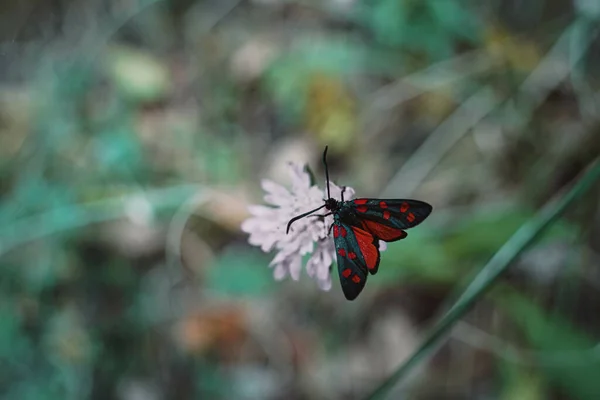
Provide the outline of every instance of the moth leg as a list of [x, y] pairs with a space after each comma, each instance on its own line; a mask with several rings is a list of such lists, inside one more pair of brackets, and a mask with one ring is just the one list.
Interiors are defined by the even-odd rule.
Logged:
[[330, 236], [332, 228], [333, 228], [334, 224], [335, 223], [332, 223], [329, 228], [328, 231], [327, 236]]
[[329, 212], [331, 213], [329, 213], [322, 215], [312, 215], [309, 217], [321, 217], [323, 218], [331, 215], [334, 213]]
[[341, 201], [344, 202], [344, 193], [346, 189], [346, 186], [342, 186], [341, 197]]

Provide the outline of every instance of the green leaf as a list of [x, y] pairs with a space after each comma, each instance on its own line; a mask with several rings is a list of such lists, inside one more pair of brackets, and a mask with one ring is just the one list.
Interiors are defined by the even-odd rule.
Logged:
[[3, 307], [0, 307], [0, 359], [11, 369], [17, 370], [21, 367], [25, 366], [33, 358], [33, 350], [30, 342], [20, 327], [21, 320], [11, 308], [7, 306], [8, 303], [6, 298], [1, 298]]
[[[462, 223], [455, 227], [454, 232], [450, 233], [444, 242], [444, 248], [449, 258], [463, 263], [467, 260], [476, 261], [481, 261], [491, 255], [504, 243], [524, 224], [533, 217], [533, 213], [520, 210], [515, 208], [492, 211], [488, 209], [465, 218]], [[576, 233], [572, 227], [563, 222], [559, 221], [550, 228], [541, 236], [540, 241], [570, 237]]]
[[319, 37], [296, 42], [287, 54], [283, 55], [269, 67], [265, 75], [265, 84], [266, 88], [280, 105], [287, 117], [293, 120], [300, 119], [304, 112], [307, 96], [307, 91], [313, 78], [316, 73], [323, 73], [335, 75], [342, 75], [382, 69], [389, 64], [384, 60], [371, 52], [369, 48], [356, 41], [346, 38], [323, 38]]
[[408, 238], [402, 241], [387, 244], [387, 250], [383, 251], [377, 278], [370, 281], [369, 285], [388, 285], [398, 281], [426, 281], [453, 282], [461, 272], [448, 262], [444, 249], [439, 240], [427, 227], [423, 226], [414, 231], [410, 231]]
[[369, 22], [375, 34], [377, 41], [387, 45], [399, 45], [406, 41], [405, 29], [403, 28], [407, 25], [406, 10], [406, 6], [400, 1], [383, 0], [379, 4], [373, 7], [372, 14]]
[[547, 376], [549, 381], [560, 387], [564, 392], [580, 400], [590, 400], [597, 399], [600, 392], [600, 360], [594, 348], [597, 342], [572, 326], [565, 318], [556, 315], [550, 316], [543, 309], [527, 298], [509, 288], [494, 293], [492, 297], [495, 304], [505, 311], [522, 330], [529, 343], [534, 346], [535, 350], [552, 354], [567, 354], [568, 362], [554, 362], [550, 363], [542, 359], [539, 364], [541, 369]]
[[[133, 199], [139, 196], [139, 193], [129, 196], [123, 196], [82, 204], [74, 204], [56, 208], [44, 213], [21, 219], [10, 224], [0, 225], [0, 256], [18, 245], [66, 230], [83, 227], [91, 224], [120, 218], [126, 215], [126, 205]], [[180, 205], [183, 199], [188, 197], [194, 193], [200, 193], [202, 187], [198, 185], [184, 185], [171, 187], [145, 190], [144, 195], [156, 212], [171, 209]], [[33, 225], [37, 229], [31, 229]]]
[[222, 295], [235, 297], [242, 296], [263, 296], [275, 287], [272, 271], [269, 267], [270, 257], [256, 249], [239, 249], [231, 248], [226, 250], [210, 267], [207, 274], [207, 288]]
[[456, 42], [460, 39], [475, 43], [479, 38], [482, 30], [477, 17], [470, 9], [455, 2], [434, 0], [427, 1], [397, 0], [377, 0], [370, 2], [365, 2], [356, 7], [355, 19], [372, 32], [375, 40], [385, 46], [404, 47], [435, 60], [451, 57], [455, 53]]
[[242, 168], [239, 153], [227, 142], [220, 139], [206, 138], [204, 141], [203, 148], [198, 150], [203, 154], [198, 158], [202, 161], [202, 166], [206, 171], [210, 180], [222, 184], [234, 184], [240, 181]]
[[541, 376], [530, 368], [522, 365], [508, 362], [500, 362], [500, 372], [504, 382], [499, 400], [512, 400], [516, 399], [523, 400], [543, 400], [547, 398], [544, 382]]
[[136, 139], [135, 133], [125, 128], [118, 128], [105, 131], [98, 135], [94, 143], [94, 154], [104, 173], [112, 173], [124, 176], [130, 176], [142, 166], [143, 162], [143, 156], [140, 144]]
[[481, 27], [477, 18], [469, 9], [466, 5], [462, 5], [458, 2], [449, 1], [429, 0], [427, 4], [432, 15], [436, 21], [438, 26], [442, 27], [446, 34], [450, 33], [459, 36], [474, 43], [478, 38], [476, 33], [481, 32]]
[[159, 60], [147, 53], [127, 47], [116, 47], [109, 50], [106, 60], [108, 73], [124, 97], [139, 102], [149, 102], [158, 100], [164, 97], [169, 92], [171, 84], [169, 73], [165, 65]]

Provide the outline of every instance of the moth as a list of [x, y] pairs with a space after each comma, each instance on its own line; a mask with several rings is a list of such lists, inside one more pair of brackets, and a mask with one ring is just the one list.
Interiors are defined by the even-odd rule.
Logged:
[[292, 218], [288, 223], [286, 231], [287, 234], [294, 221], [308, 216], [324, 208], [329, 211], [320, 217], [332, 215], [334, 221], [328, 230], [328, 236], [333, 231], [338, 270], [342, 290], [347, 300], [355, 300], [365, 286], [369, 274], [373, 275], [377, 273], [380, 261], [379, 241], [392, 242], [407, 238], [406, 229], [412, 228], [418, 225], [428, 217], [433, 209], [431, 205], [420, 200], [404, 199], [387, 199], [359, 198], [352, 200], [344, 201], [344, 188], [341, 194], [341, 201], [331, 198], [330, 191], [329, 176], [326, 158], [328, 148], [326, 145], [323, 156], [323, 161], [325, 168], [327, 187], [327, 198], [322, 206]]

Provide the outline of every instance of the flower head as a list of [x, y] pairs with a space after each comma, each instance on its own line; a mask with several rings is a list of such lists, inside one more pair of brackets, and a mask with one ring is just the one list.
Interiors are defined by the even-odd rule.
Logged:
[[[333, 221], [332, 216], [317, 218], [320, 213], [297, 220], [291, 227], [290, 231], [286, 235], [286, 225], [293, 217], [323, 205], [327, 194], [317, 186], [311, 184], [311, 178], [304, 166], [290, 162], [289, 169], [291, 180], [291, 190], [266, 179], [262, 181], [262, 186], [266, 193], [264, 200], [274, 207], [253, 205], [248, 208], [253, 216], [242, 223], [241, 229], [250, 234], [249, 243], [260, 247], [265, 252], [278, 251], [270, 265], [274, 270], [275, 279], [280, 280], [289, 275], [295, 280], [299, 280], [303, 256], [311, 254], [306, 266], [307, 274], [315, 279], [322, 290], [329, 290], [331, 286], [330, 268], [335, 258], [335, 247], [332, 239], [328, 237], [328, 230]], [[330, 182], [331, 197], [341, 199], [341, 188]], [[351, 199], [354, 195], [354, 189], [346, 187], [344, 194], [344, 199]]]

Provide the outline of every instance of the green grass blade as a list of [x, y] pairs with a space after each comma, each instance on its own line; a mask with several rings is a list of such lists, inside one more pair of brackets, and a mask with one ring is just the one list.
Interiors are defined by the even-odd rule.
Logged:
[[600, 177], [600, 160], [597, 158], [585, 174], [571, 189], [568, 193], [556, 202], [552, 202], [542, 209], [538, 214], [519, 229], [490, 260], [473, 280], [455, 303], [436, 324], [418, 349], [410, 356], [406, 362], [402, 365], [369, 396], [370, 399], [383, 399], [406, 374], [423, 360], [433, 351], [450, 328], [464, 315], [480, 296], [484, 293], [518, 256], [525, 249], [557, 218], [565, 211], [570, 204], [584, 195]]
[[184, 199], [201, 190], [199, 185], [181, 185], [172, 187], [155, 189], [124, 196], [102, 200], [86, 204], [69, 205], [51, 210], [41, 214], [21, 219], [5, 226], [0, 227], [0, 256], [20, 245], [50, 235], [70, 229], [80, 228], [88, 225], [120, 218], [126, 215], [125, 207], [130, 200], [140, 197], [145, 198], [155, 211], [178, 207]]
[[523, 295], [513, 288], [507, 286], [498, 291], [494, 290], [492, 298], [495, 305], [514, 322], [516, 329], [521, 331], [524, 337], [534, 349], [533, 354], [538, 354], [529, 358], [537, 364], [537, 371], [544, 374], [548, 385], [559, 389], [570, 398], [581, 400], [597, 400], [600, 392], [600, 362], [596, 340], [579, 330], [565, 315], [551, 314], [534, 301]]

